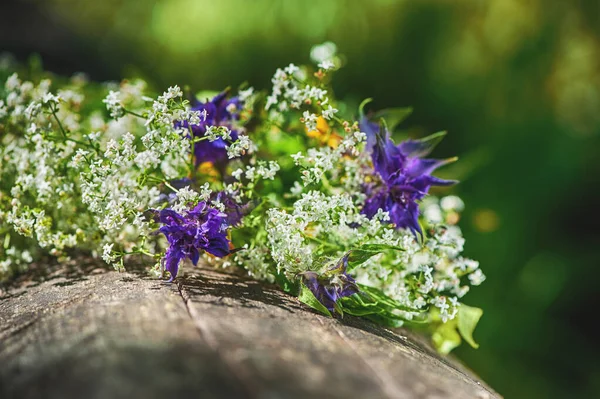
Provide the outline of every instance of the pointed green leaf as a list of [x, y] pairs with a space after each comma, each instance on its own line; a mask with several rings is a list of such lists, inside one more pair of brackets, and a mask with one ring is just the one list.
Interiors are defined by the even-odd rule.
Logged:
[[478, 348], [479, 346], [474, 340], [472, 335], [475, 328], [483, 313], [482, 309], [461, 304], [458, 309], [457, 320], [458, 326], [458, 330], [463, 338], [474, 348]]
[[418, 157], [422, 157], [426, 156], [433, 151], [433, 150], [443, 139], [447, 133], [446, 131], [442, 131], [430, 135], [421, 139], [415, 140], [409, 140], [403, 144], [404, 148], [404, 151], [408, 152], [412, 156]]
[[339, 302], [335, 302], [334, 305], [334, 309], [339, 315], [343, 317], [344, 313], [343, 309], [340, 303]]
[[384, 244], [363, 244], [358, 248], [359, 250], [372, 251], [377, 251], [379, 252], [390, 249], [403, 251], [404, 249], [401, 247], [392, 245]]
[[365, 294], [369, 296], [371, 300], [381, 307], [385, 309], [390, 312], [396, 310], [400, 310], [414, 312], [421, 312], [424, 310], [409, 307], [409, 306], [402, 305], [388, 296], [382, 291], [380, 289], [360, 284], [359, 285], [360, 291]]
[[364, 244], [357, 248], [349, 251], [348, 262], [348, 270], [351, 270], [356, 267], [363, 263], [369, 259], [373, 256], [390, 249], [397, 250], [404, 250], [400, 247], [382, 244]]
[[385, 109], [378, 111], [375, 115], [376, 118], [381, 118], [385, 119], [385, 120], [391, 132], [392, 131], [409, 116], [412, 114], [413, 110], [411, 107], [406, 107], [402, 108], [391, 108]]
[[318, 300], [311, 291], [305, 284], [301, 283], [300, 293], [298, 297], [299, 300], [304, 303], [310, 307], [327, 316], [332, 317], [330, 311], [322, 304]]
[[360, 265], [369, 259], [373, 256], [381, 252], [382, 251], [367, 251], [356, 249], [358, 250], [352, 250], [348, 258], [348, 269], [346, 270], [351, 270], [356, 267]]

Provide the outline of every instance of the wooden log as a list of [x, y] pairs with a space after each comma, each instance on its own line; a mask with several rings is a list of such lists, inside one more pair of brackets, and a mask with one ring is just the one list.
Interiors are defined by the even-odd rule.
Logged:
[[328, 318], [318, 314], [276, 288], [238, 275], [226, 274], [207, 268], [190, 269], [177, 283], [166, 283], [151, 278], [140, 272], [119, 273], [87, 265], [87, 269], [65, 267], [37, 281], [29, 279], [5, 290], [0, 301], [0, 398], [187, 398], [451, 398], [495, 398], [499, 396], [453, 359], [440, 357], [419, 337], [401, 329], [392, 331], [355, 317]]

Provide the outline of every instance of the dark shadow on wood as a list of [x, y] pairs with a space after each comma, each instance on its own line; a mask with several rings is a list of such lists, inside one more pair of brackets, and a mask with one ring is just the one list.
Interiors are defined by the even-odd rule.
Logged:
[[[235, 299], [236, 306], [240, 305], [247, 308], [257, 307], [256, 302], [260, 302], [266, 305], [275, 306], [288, 312], [293, 313], [297, 311], [305, 311], [305, 308], [291, 297], [287, 298], [285, 293], [281, 291], [275, 286], [257, 281], [246, 277], [233, 274], [218, 274], [214, 272], [188, 277], [178, 278], [178, 283], [186, 290], [196, 298], [204, 296], [212, 296], [220, 298], [228, 298]], [[212, 302], [218, 306], [234, 306], [222, 301]]]

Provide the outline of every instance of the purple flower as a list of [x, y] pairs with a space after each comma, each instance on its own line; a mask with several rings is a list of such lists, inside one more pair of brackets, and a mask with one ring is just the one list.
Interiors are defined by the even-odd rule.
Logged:
[[[241, 105], [239, 98], [235, 97], [227, 99], [228, 90], [225, 90], [209, 101], [203, 102], [197, 102], [191, 109], [197, 111], [206, 112], [206, 119], [195, 125], [191, 125], [191, 129], [193, 133], [194, 137], [205, 137], [207, 126], [225, 126], [231, 129], [234, 121], [239, 120], [239, 112]], [[214, 164], [222, 164], [228, 162], [227, 151], [227, 143], [221, 138], [211, 142], [206, 140], [195, 143], [194, 148], [195, 162], [197, 166], [204, 162], [211, 162]], [[231, 138], [233, 142], [238, 139], [238, 132], [232, 128], [231, 133]], [[187, 121], [181, 125], [188, 128]]]
[[349, 252], [339, 261], [335, 267], [327, 271], [321, 275], [316, 272], [308, 271], [301, 273], [303, 282], [321, 304], [327, 308], [331, 312], [335, 312], [337, 305], [337, 301], [343, 297], [347, 297], [359, 292], [355, 279], [347, 274]]
[[362, 211], [367, 217], [372, 217], [381, 209], [388, 212], [392, 223], [398, 228], [408, 228], [415, 233], [423, 234], [418, 222], [419, 212], [417, 201], [422, 199], [428, 193], [430, 186], [445, 186], [455, 184], [456, 181], [441, 179], [431, 175], [434, 170], [443, 165], [456, 160], [456, 158], [441, 160], [421, 158], [430, 153], [438, 142], [442, 139], [445, 133], [439, 133], [420, 140], [407, 140], [396, 146], [391, 139], [389, 133], [384, 125], [379, 126], [362, 116], [360, 124], [361, 130], [367, 134], [367, 149], [371, 154], [374, 168], [381, 179], [381, 184], [375, 184], [365, 185], [366, 201]]
[[196, 266], [202, 250], [218, 257], [224, 257], [230, 253], [226, 230], [227, 226], [226, 215], [213, 208], [209, 207], [206, 202], [199, 202], [193, 209], [189, 210], [183, 215], [169, 208], [157, 212], [157, 219], [162, 225], [158, 230], [165, 235], [169, 243], [165, 258], [165, 268], [171, 275], [170, 282], [176, 277], [180, 262], [187, 257]]

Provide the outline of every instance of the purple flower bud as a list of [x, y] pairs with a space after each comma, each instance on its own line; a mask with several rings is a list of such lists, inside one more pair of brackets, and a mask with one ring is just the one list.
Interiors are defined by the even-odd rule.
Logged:
[[360, 291], [354, 278], [348, 275], [346, 271], [347, 270], [349, 253], [343, 256], [335, 267], [321, 274], [313, 271], [308, 271], [301, 273], [303, 283], [309, 288], [317, 300], [331, 312], [335, 311], [336, 305], [338, 300], [344, 297], [350, 296]]

